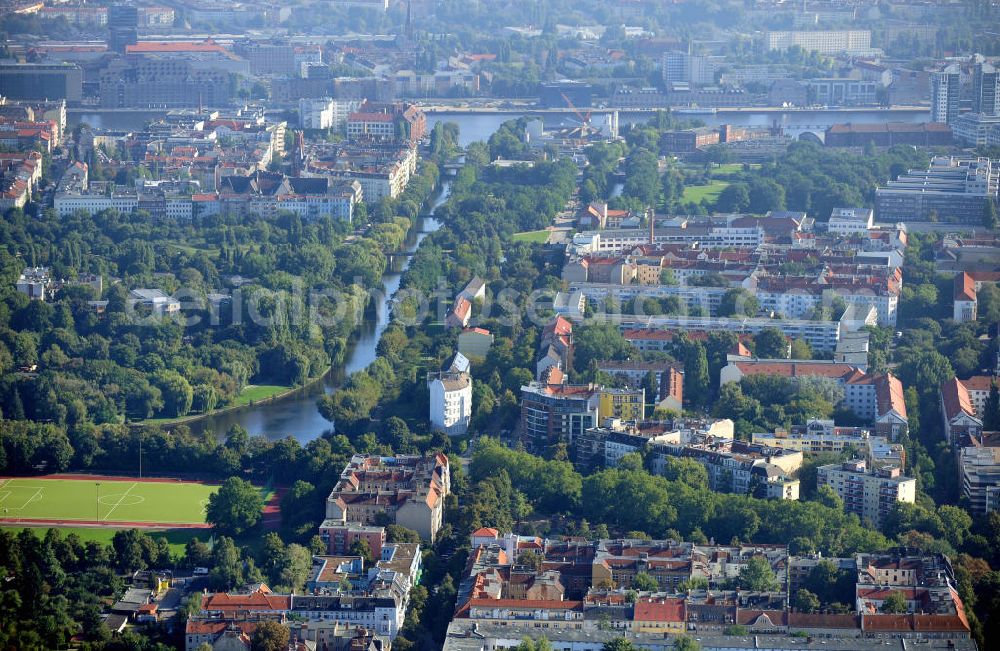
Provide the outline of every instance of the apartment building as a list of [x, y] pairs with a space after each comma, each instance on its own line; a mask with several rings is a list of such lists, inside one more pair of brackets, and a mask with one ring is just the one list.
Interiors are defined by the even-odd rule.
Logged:
[[945, 438], [951, 445], [958, 445], [961, 441], [980, 436], [983, 431], [983, 411], [993, 378], [979, 376], [965, 380], [954, 378], [943, 383], [940, 388], [941, 411]]
[[647, 396], [659, 407], [679, 412], [683, 407], [683, 385], [684, 373], [682, 365], [669, 362], [652, 362], [637, 360], [607, 360], [598, 362], [598, 371], [609, 375], [630, 386], [636, 387], [643, 386], [651, 374], [656, 395]]
[[304, 129], [329, 129], [342, 130], [346, 128], [348, 118], [352, 112], [356, 111], [361, 104], [362, 100], [344, 100], [327, 98], [299, 98], [299, 114], [300, 126]]
[[598, 426], [600, 391], [596, 384], [580, 385], [533, 382], [521, 388], [521, 414], [519, 427], [522, 437], [533, 447], [540, 450], [559, 443], [572, 444], [576, 437], [587, 429]]
[[1000, 510], [1000, 447], [995, 445], [983, 446], [981, 438], [972, 438], [972, 445], [960, 448], [958, 457], [962, 486], [962, 494], [969, 500], [972, 511], [981, 516]]
[[830, 464], [817, 468], [817, 485], [831, 487], [843, 500], [845, 511], [856, 514], [863, 520], [879, 525], [883, 519], [895, 506], [897, 502], [911, 503], [915, 502], [916, 479], [903, 477], [899, 468], [883, 468], [871, 471], [864, 460], [856, 460], [838, 464]]
[[874, 227], [874, 210], [865, 208], [848, 208], [838, 207], [833, 209], [827, 227], [828, 231], [840, 235], [852, 235], [862, 233], [866, 233]]
[[443, 432], [451, 436], [460, 436], [466, 433], [471, 419], [472, 407], [472, 378], [467, 372], [449, 371], [428, 373], [426, 381], [429, 393], [429, 419], [433, 430]]
[[356, 523], [370, 526], [383, 517], [389, 517], [397, 524], [417, 531], [423, 539], [433, 541], [443, 521], [445, 499], [450, 492], [449, 460], [445, 455], [384, 457], [358, 454], [351, 459], [327, 499], [325, 528], [336, 524]]
[[416, 105], [402, 103], [384, 104], [366, 101], [347, 118], [347, 136], [353, 142], [410, 143], [418, 143], [426, 133], [426, 116]]
[[604, 387], [599, 390], [598, 407], [598, 418], [602, 421], [608, 418], [623, 420], [642, 420], [645, 415], [645, 388], [618, 388]]
[[836, 426], [833, 420], [810, 419], [805, 424], [772, 432], [752, 433], [751, 440], [755, 444], [815, 454], [822, 453], [840, 454], [849, 450], [864, 455], [870, 466], [874, 468], [889, 465], [904, 468], [906, 459], [905, 448], [900, 444], [891, 442], [884, 436], [873, 436], [867, 428]]
[[[455, 613], [444, 648], [469, 651], [516, 646], [521, 638], [543, 635], [561, 648], [595, 651], [611, 639], [624, 637], [643, 648], [672, 651], [678, 634], [696, 635], [707, 648], [726, 650], [746, 649], [749, 634], [757, 647], [808, 651], [820, 638], [824, 647], [834, 651], [875, 650], [872, 640], [884, 647], [887, 637], [902, 638], [904, 646], [918, 645], [930, 649], [972, 649], [953, 571], [944, 556], [918, 556], [905, 549], [828, 560], [853, 578], [855, 596], [849, 613], [802, 613], [788, 607], [788, 596], [821, 560], [819, 556], [793, 557], [780, 545], [705, 545], [673, 540], [624, 540], [545, 539], [516, 536], [484, 528], [473, 534], [473, 548], [458, 593]], [[765, 560], [778, 584], [773, 591], [731, 590], [751, 560]], [[888, 592], [886, 588], [904, 590], [909, 612], [904, 615], [881, 613], [878, 608]], [[635, 590], [640, 573], [657, 583], [654, 590]], [[542, 562], [530, 565], [520, 561], [528, 551]], [[695, 581], [706, 584], [708, 589], [680, 587]], [[729, 631], [736, 624], [749, 631], [736, 636]]]
[[931, 122], [951, 125], [959, 115], [961, 91], [961, 70], [958, 65], [953, 64], [931, 74]]
[[742, 494], [762, 498], [798, 500], [799, 496], [799, 480], [795, 478], [795, 473], [802, 464], [803, 456], [801, 452], [779, 448], [772, 448], [757, 444], [733, 440], [707, 441], [692, 441], [685, 445], [655, 440], [650, 443], [649, 453], [654, 474], [662, 474], [667, 457], [681, 457], [694, 459], [707, 469], [710, 489], [720, 492]]

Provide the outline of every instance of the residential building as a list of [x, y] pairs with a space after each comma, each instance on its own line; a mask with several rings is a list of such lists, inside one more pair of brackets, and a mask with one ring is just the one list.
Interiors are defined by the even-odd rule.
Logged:
[[723, 440], [716, 441], [691, 442], [687, 444], [680, 444], [655, 440], [650, 443], [649, 454], [654, 473], [662, 474], [668, 457], [681, 457], [694, 459], [707, 469], [710, 487], [714, 491], [749, 495], [760, 498], [799, 500], [799, 481], [794, 475], [804, 460], [801, 452], [780, 448], [770, 448], [762, 445], [733, 440]]
[[603, 387], [599, 392], [598, 418], [602, 421], [607, 418], [613, 418], [623, 420], [642, 420], [645, 415], [645, 390], [641, 388], [634, 389], [624, 388], [613, 388]]
[[827, 227], [829, 232], [847, 236], [862, 233], [866, 233], [874, 227], [874, 210], [866, 208], [846, 208], [838, 207], [833, 209]]
[[551, 368], [557, 368], [566, 373], [572, 368], [572, 363], [574, 347], [573, 342], [573, 323], [563, 316], [555, 316], [543, 329], [539, 342], [538, 357], [536, 361], [536, 380], [541, 381], [546, 372]]
[[719, 64], [714, 58], [700, 55], [694, 55], [687, 52], [668, 52], [663, 55], [662, 66], [664, 82], [668, 84], [675, 82], [685, 82], [697, 85], [710, 85], [715, 83], [716, 70]]
[[328, 129], [341, 130], [345, 129], [349, 115], [360, 107], [362, 100], [343, 100], [327, 98], [300, 98], [299, 103], [299, 112], [300, 126], [304, 129]]
[[312, 220], [328, 217], [340, 219], [349, 223], [353, 220], [354, 210], [363, 197], [362, 185], [356, 181], [342, 181], [326, 177], [312, 177], [286, 176], [280, 173], [256, 170], [248, 175], [223, 176], [219, 182], [218, 211], [223, 214], [254, 214], [266, 217], [275, 217], [283, 211], [292, 212], [305, 219]]
[[972, 511], [977, 515], [981, 516], [1000, 510], [1000, 446], [985, 446], [974, 444], [960, 448], [958, 461], [961, 475], [963, 497], [968, 498]]
[[905, 450], [901, 444], [891, 442], [885, 437], [872, 435], [867, 428], [836, 426], [832, 420], [809, 419], [804, 425], [763, 433], [752, 433], [751, 441], [756, 444], [814, 454], [823, 453], [831, 453], [840, 454], [847, 451], [863, 454], [872, 468], [892, 465], [903, 468], [906, 460]]
[[[820, 641], [828, 651], [876, 651], [889, 637], [907, 647], [916, 645], [935, 651], [974, 651], [953, 571], [944, 555], [919, 556], [904, 548], [829, 560], [824, 556], [789, 556], [784, 546], [695, 544], [672, 540], [600, 540], [539, 538], [506, 534], [486, 528], [475, 531], [465, 576], [459, 586], [455, 614], [443, 647], [450, 651], [489, 651], [517, 646], [522, 638], [543, 635], [557, 648], [575, 651], [598, 651], [612, 640], [623, 637], [638, 647], [655, 651], [674, 651], [678, 634], [696, 635], [704, 648], [724, 651], [760, 648], [808, 651]], [[803, 613], [789, 607], [789, 595], [800, 588], [813, 567], [827, 560], [850, 578], [854, 588], [848, 613]], [[730, 589], [751, 561], [765, 561], [775, 576], [776, 588], [762, 591]], [[880, 605], [891, 590], [900, 590], [907, 598], [907, 614], [880, 613]], [[654, 581], [655, 589], [637, 589], [640, 574]], [[528, 552], [541, 561], [530, 564], [521, 561]], [[694, 582], [708, 584], [706, 589], [688, 588]], [[735, 625], [747, 630], [735, 635]]]
[[634, 387], [643, 386], [649, 376], [652, 375], [655, 394], [647, 397], [659, 407], [679, 412], [683, 409], [683, 388], [684, 372], [682, 364], [667, 362], [650, 362], [638, 360], [622, 360], [598, 361], [598, 371], [609, 375]]
[[159, 289], [152, 289], [139, 288], [133, 289], [129, 292], [129, 302], [133, 309], [137, 306], [157, 317], [161, 317], [179, 313], [181, 308], [180, 302]]
[[961, 90], [961, 71], [959, 66], [954, 64], [946, 67], [942, 70], [931, 74], [931, 121], [937, 123], [943, 123], [951, 125], [959, 115], [959, 110]]
[[[957, 445], [960, 441], [980, 436], [983, 431], [983, 409], [990, 387], [980, 380], [986, 380], [992, 383], [993, 378], [980, 378], [965, 381], [954, 378], [943, 383], [940, 388], [941, 409], [945, 438], [951, 445]], [[975, 393], [977, 401], [972, 400]]]
[[400, 525], [417, 531], [423, 539], [433, 541], [443, 521], [445, 497], [450, 493], [449, 461], [445, 455], [384, 457], [358, 454], [351, 459], [327, 499], [325, 528], [337, 524], [355, 523], [371, 525], [384, 514]]
[[973, 78], [972, 113], [988, 116], [1000, 116], [1000, 73], [995, 66], [983, 62], [975, 64]]
[[459, 294], [445, 318], [445, 325], [450, 328], [466, 328], [469, 324], [472, 312], [472, 303], [465, 297]]
[[54, 292], [54, 285], [50, 268], [46, 267], [30, 267], [24, 269], [21, 273], [16, 284], [16, 288], [18, 292], [27, 296], [32, 300], [45, 301], [51, 297]]
[[367, 526], [353, 523], [341, 524], [330, 522], [324, 522], [319, 529], [319, 536], [328, 544], [327, 553], [333, 555], [348, 555], [355, 543], [359, 541], [365, 541], [375, 557], [381, 557], [382, 551], [387, 541], [384, 527], [378, 526]]
[[935, 156], [927, 170], [912, 170], [876, 189], [876, 215], [880, 221], [896, 222], [919, 221], [936, 221], [978, 225], [982, 223], [984, 206], [987, 201], [997, 202], [1000, 189], [1000, 165], [987, 158], [959, 158], [944, 156]]
[[467, 372], [446, 371], [427, 374], [427, 382], [429, 393], [429, 417], [432, 429], [443, 432], [451, 436], [460, 436], [465, 434], [471, 419], [472, 407], [472, 378]]
[[886, 468], [870, 471], [864, 459], [822, 466], [817, 469], [817, 485], [831, 487], [843, 500], [845, 511], [857, 514], [864, 521], [879, 525], [883, 519], [895, 506], [896, 502], [915, 503], [916, 479], [903, 477], [900, 468]]
[[426, 119], [422, 110], [415, 105], [402, 103], [386, 104], [365, 101], [347, 119], [347, 137], [353, 142], [418, 143], [426, 133]]
[[599, 401], [599, 389], [594, 385], [555, 384], [539, 382], [533, 382], [521, 388], [521, 407], [520, 432], [527, 442], [536, 449], [544, 449], [559, 443], [572, 444], [576, 437], [587, 429], [598, 425]]
[[37, 151], [25, 151], [23, 152], [0, 152], [0, 212], [5, 212], [12, 208], [23, 208], [30, 199], [42, 175], [43, 159], [42, 154]]
[[961, 272], [955, 276], [953, 284], [953, 319], [957, 322], [964, 322], [975, 321], [977, 317], [977, 296], [975, 283], [971, 275], [965, 272]]

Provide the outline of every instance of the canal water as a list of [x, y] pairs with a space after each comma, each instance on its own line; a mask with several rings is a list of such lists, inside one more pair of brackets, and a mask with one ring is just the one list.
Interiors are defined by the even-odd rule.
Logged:
[[433, 215], [437, 208], [446, 201], [450, 193], [450, 181], [442, 180], [441, 188], [428, 214], [419, 220], [407, 241], [404, 254], [396, 254], [382, 279], [382, 293], [367, 314], [357, 338], [348, 352], [343, 368], [336, 369], [319, 381], [285, 398], [207, 417], [190, 423], [191, 430], [200, 431], [208, 430], [222, 435], [233, 425], [241, 425], [252, 435], [263, 434], [274, 440], [290, 435], [304, 444], [320, 436], [331, 428], [331, 424], [319, 414], [316, 404], [318, 398], [333, 391], [347, 375], [365, 368], [375, 360], [378, 341], [391, 320], [391, 298], [399, 288], [402, 275], [409, 266], [411, 257], [425, 237], [440, 228], [441, 224]]

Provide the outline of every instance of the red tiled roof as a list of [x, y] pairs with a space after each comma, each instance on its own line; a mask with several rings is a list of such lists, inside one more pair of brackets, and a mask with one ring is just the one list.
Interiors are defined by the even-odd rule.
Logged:
[[950, 421], [959, 415], [963, 413], [969, 416], [975, 417], [975, 410], [973, 406], [967, 389], [963, 383], [955, 377], [942, 384], [940, 389], [944, 406], [945, 415], [946, 419]]
[[499, 532], [497, 529], [489, 527], [483, 527], [478, 529], [472, 533], [472, 537], [499, 537]]
[[973, 376], [964, 380], [960, 380], [961, 384], [969, 391], [989, 392], [994, 382], [994, 378], [990, 376]]
[[659, 600], [649, 599], [639, 599], [634, 606], [634, 621], [663, 622], [685, 622], [685, 604], [684, 599], [663, 599]]
[[907, 416], [903, 387], [899, 379], [890, 373], [877, 376], [875, 380], [875, 385], [877, 409], [878, 416], [882, 416], [892, 411], [905, 419]]
[[744, 375], [757, 374], [775, 375], [785, 377], [818, 376], [833, 378], [841, 378], [857, 370], [849, 364], [830, 364], [794, 361], [782, 362], [742, 361], [736, 361], [735, 365]]
[[974, 279], [967, 273], [963, 272], [955, 276], [954, 283], [954, 301], [977, 301], [977, 296]]

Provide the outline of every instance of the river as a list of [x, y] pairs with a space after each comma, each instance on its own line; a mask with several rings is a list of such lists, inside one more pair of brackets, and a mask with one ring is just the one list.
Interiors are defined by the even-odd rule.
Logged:
[[[929, 111], [858, 110], [854, 111], [832, 110], [792, 110], [781, 112], [744, 112], [720, 113], [713, 115], [677, 115], [683, 119], [699, 120], [710, 126], [725, 124], [750, 127], [769, 127], [776, 124], [784, 129], [787, 134], [795, 137], [808, 130], [822, 137], [825, 128], [837, 123], [925, 122], [929, 120]], [[438, 122], [453, 122], [459, 125], [459, 144], [463, 147], [474, 141], [486, 141], [503, 122], [525, 116], [517, 113], [453, 113], [434, 113], [427, 116], [429, 130]], [[548, 114], [543, 116], [546, 128], [555, 128], [561, 126], [573, 126], [579, 123], [573, 114]], [[620, 110], [619, 121], [621, 126], [638, 122], [646, 122], [652, 118], [651, 113], [632, 113]]]
[[321, 380], [287, 397], [238, 410], [222, 413], [191, 422], [189, 426], [195, 431], [210, 430], [222, 436], [232, 425], [240, 425], [252, 435], [264, 434], [273, 441], [291, 435], [304, 445], [330, 429], [330, 423], [319, 414], [316, 405], [317, 399], [325, 393], [331, 393], [347, 375], [365, 368], [375, 360], [378, 341], [390, 321], [390, 300], [399, 288], [402, 275], [409, 266], [411, 257], [425, 237], [440, 228], [441, 224], [433, 215], [437, 208], [446, 201], [450, 193], [450, 181], [442, 179], [441, 188], [428, 214], [420, 219], [412, 230], [405, 247], [405, 255], [396, 254], [382, 279], [382, 294], [369, 311], [353, 344], [349, 350], [343, 367], [335, 369]]
[[[778, 123], [789, 135], [797, 136], [805, 131], [811, 131], [820, 135], [830, 125], [837, 123], [923, 122], [929, 120], [929, 111], [898, 111], [870, 109], [866, 110], [793, 110], [781, 112], [721, 112], [715, 115], [685, 115], [680, 117], [700, 120], [708, 125], [732, 124], [738, 126], [768, 127]], [[486, 141], [504, 121], [516, 119], [525, 115], [520, 113], [432, 113], [427, 116], [429, 130], [439, 121], [453, 122], [459, 125], [459, 144], [463, 147], [474, 141]], [[125, 130], [141, 129], [147, 121], [161, 117], [162, 111], [132, 111], [124, 112], [88, 110], [68, 112], [67, 120], [71, 129], [81, 121], [99, 128]], [[547, 127], [570, 126], [579, 123], [574, 115], [570, 113], [557, 114], [548, 113], [543, 116]], [[619, 115], [620, 125], [647, 121], [652, 117], [650, 113], [632, 113], [622, 110]]]

